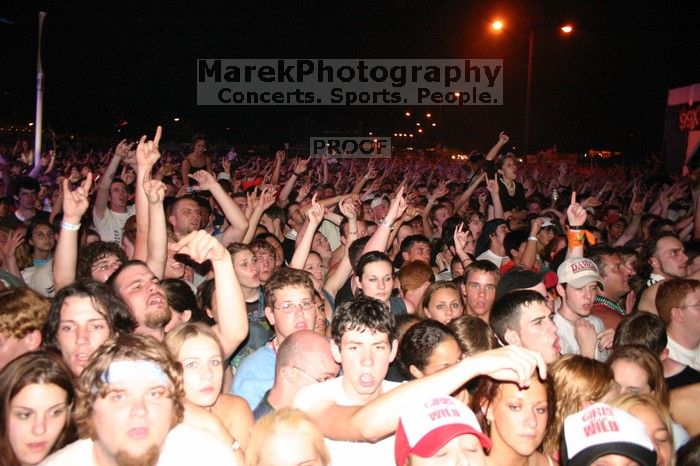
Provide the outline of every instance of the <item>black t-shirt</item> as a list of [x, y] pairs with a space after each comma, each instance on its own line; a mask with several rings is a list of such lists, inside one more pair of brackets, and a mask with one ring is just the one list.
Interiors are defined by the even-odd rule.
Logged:
[[499, 179], [499, 197], [501, 201], [504, 212], [510, 211], [514, 209], [521, 210], [527, 210], [527, 207], [524, 189], [521, 183], [515, 182], [515, 192], [513, 196], [510, 196], [504, 184]]
[[32, 221], [36, 220], [49, 221], [50, 213], [42, 210], [38, 210], [34, 216], [30, 218], [23, 222], [18, 219], [14, 212], [11, 212], [6, 216], [0, 219], [0, 224], [9, 228], [14, 229], [24, 226], [29, 225]]
[[700, 372], [694, 369], [687, 365], [681, 372], [670, 377], [666, 378], [668, 389], [670, 390], [698, 383], [700, 383]]

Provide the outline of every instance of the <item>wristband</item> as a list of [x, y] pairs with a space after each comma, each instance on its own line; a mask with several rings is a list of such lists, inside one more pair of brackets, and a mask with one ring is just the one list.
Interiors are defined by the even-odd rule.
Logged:
[[384, 219], [382, 219], [378, 221], [379, 226], [380, 225], [383, 225], [387, 227], [391, 231], [394, 229], [393, 224], [392, 222], [391, 224]]
[[579, 231], [584, 229], [582, 225], [572, 226], [574, 225], [570, 225], [568, 226], [569, 230], [572, 230]]
[[64, 229], [71, 231], [77, 231], [80, 229], [81, 225], [80, 223], [76, 224], [73, 224], [61, 221], [61, 227]]
[[527, 240], [530, 241], [536, 241], [538, 240], [536, 236], [529, 236]]
[[569, 230], [567, 232], [567, 236], [568, 248], [572, 249], [579, 246], [583, 246], [586, 240], [591, 246], [596, 244], [595, 236], [586, 230], [579, 230], [575, 231]]

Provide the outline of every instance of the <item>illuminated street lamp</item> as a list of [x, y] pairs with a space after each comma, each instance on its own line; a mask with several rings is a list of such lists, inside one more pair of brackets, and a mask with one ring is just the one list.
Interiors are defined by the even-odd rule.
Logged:
[[[535, 31], [531, 28], [529, 32], [528, 51], [528, 64], [527, 73], [526, 96], [526, 106], [524, 116], [524, 141], [523, 148], [526, 154], [529, 148], [530, 126], [531, 102], [533, 65], [534, 57], [534, 47]], [[498, 33], [504, 29], [504, 22], [501, 20], [494, 20], [490, 25], [491, 32]], [[559, 28], [566, 36], [573, 32], [574, 28], [572, 24], [566, 23]]]

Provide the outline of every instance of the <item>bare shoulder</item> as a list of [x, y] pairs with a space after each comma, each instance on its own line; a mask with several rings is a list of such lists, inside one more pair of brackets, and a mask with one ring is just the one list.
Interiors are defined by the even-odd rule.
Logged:
[[639, 305], [638, 310], [646, 311], [658, 315], [658, 312], [656, 308], [655, 302], [657, 291], [658, 291], [659, 283], [656, 283], [651, 286], [643, 291], [641, 297]]
[[223, 411], [231, 412], [241, 410], [251, 412], [248, 403], [241, 397], [235, 395], [225, 394], [221, 394], [217, 400], [215, 407]]

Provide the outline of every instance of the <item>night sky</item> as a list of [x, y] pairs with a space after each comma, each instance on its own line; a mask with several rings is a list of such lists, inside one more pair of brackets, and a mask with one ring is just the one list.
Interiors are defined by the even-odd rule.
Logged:
[[[593, 147], [640, 153], [661, 149], [666, 89], [700, 82], [698, 43], [698, 16], [692, 2], [658, 2], [654, 5], [599, 0], [582, 2], [416, 1], [398, 0], [383, 2], [257, 2], [226, 1], [198, 2], [3, 2], [0, 16], [14, 24], [0, 23], [0, 44], [4, 64], [0, 89], [0, 124], [25, 124], [34, 119], [37, 11], [48, 11], [44, 32], [45, 124], [61, 131], [93, 133], [116, 139], [116, 122], [127, 119], [123, 134], [134, 136], [164, 122], [167, 137], [187, 141], [195, 132], [239, 142], [280, 144], [283, 140], [298, 144], [319, 131], [360, 129], [384, 135], [415, 129], [415, 120], [404, 117], [404, 111], [439, 114], [438, 107], [196, 107], [196, 58], [503, 58], [505, 78], [504, 105], [496, 107], [443, 107], [441, 129], [422, 136], [416, 145], [428, 145], [440, 138], [451, 147], [487, 149], [502, 129], [511, 133], [513, 145], [522, 144], [526, 80], [528, 30], [535, 30], [531, 147], [544, 147], [557, 143], [561, 151], [581, 151]], [[487, 30], [488, 21], [500, 16], [508, 27], [497, 37]], [[575, 33], [569, 37], [558, 35], [558, 28], [565, 20], [575, 24]]]

